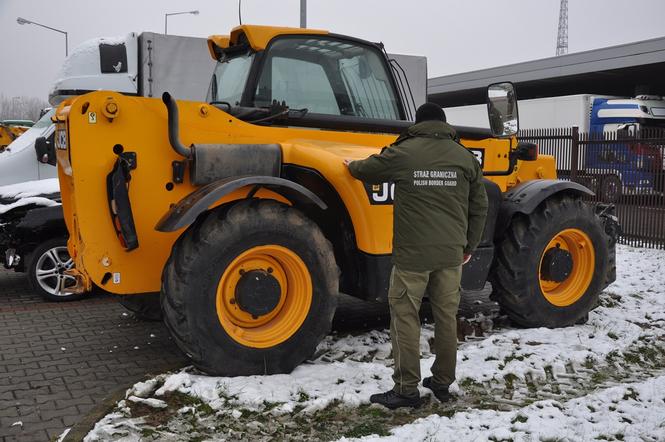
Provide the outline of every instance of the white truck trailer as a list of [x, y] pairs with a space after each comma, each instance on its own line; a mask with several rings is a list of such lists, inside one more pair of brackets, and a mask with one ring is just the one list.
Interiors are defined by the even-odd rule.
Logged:
[[[166, 90], [179, 99], [192, 100], [205, 100], [211, 74], [215, 66], [208, 52], [207, 39], [157, 34], [149, 32], [139, 34], [131, 33], [122, 37], [92, 39], [75, 48], [64, 63], [49, 95], [49, 101], [54, 107], [66, 98], [97, 90], [111, 90], [130, 95], [158, 97]], [[43, 153], [38, 158], [34, 149], [37, 138], [44, 137], [43, 149], [53, 148], [54, 125], [50, 121], [52, 111], [43, 116], [34, 126], [11, 143], [0, 155], [0, 186], [57, 177], [57, 167], [36, 160], [44, 160]]]

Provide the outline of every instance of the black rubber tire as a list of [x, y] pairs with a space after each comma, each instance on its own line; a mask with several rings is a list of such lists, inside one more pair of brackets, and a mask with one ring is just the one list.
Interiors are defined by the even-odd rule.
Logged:
[[[46, 254], [49, 250], [67, 248], [67, 237], [57, 237], [46, 240], [34, 249], [29, 255], [26, 263], [28, 280], [32, 289], [45, 299], [49, 301], [58, 302], [74, 301], [82, 298], [87, 294], [62, 294], [58, 295], [45, 290], [39, 282], [37, 275], [37, 267], [40, 262], [40, 257]], [[54, 279], [48, 282], [56, 284]], [[70, 255], [65, 251], [67, 258]], [[64, 253], [61, 260], [64, 260]]]
[[621, 179], [618, 175], [612, 174], [604, 176], [600, 182], [600, 185], [597, 193], [599, 194], [601, 201], [608, 203], [614, 203], [618, 202], [621, 198], [623, 189]]
[[[338, 296], [338, 272], [332, 247], [316, 225], [295, 208], [270, 200], [246, 200], [227, 208], [217, 209], [198, 219], [177, 241], [163, 272], [161, 304], [165, 322], [179, 348], [189, 356], [197, 368], [211, 375], [226, 376], [288, 373], [314, 353], [317, 345], [330, 330]], [[301, 327], [284, 342], [269, 348], [252, 348], [239, 343], [229, 336], [219, 322], [216, 311], [216, 289], [223, 272], [235, 257], [254, 246], [276, 244], [287, 248], [294, 252], [303, 260], [311, 276], [313, 289], [311, 307]]]
[[[527, 327], [544, 327], [555, 328], [573, 325], [584, 318], [598, 303], [598, 297], [604, 286], [609, 259], [608, 252], [608, 239], [605, 234], [602, 222], [590, 206], [580, 199], [567, 196], [555, 196], [546, 200], [529, 216], [519, 216], [513, 220], [497, 250], [490, 278], [493, 288], [492, 298], [498, 302], [505, 313], [517, 324]], [[588, 235], [593, 244], [595, 252], [595, 263], [594, 274], [587, 289], [580, 299], [568, 306], [563, 307], [555, 306], [544, 297], [539, 282], [541, 257], [546, 246], [556, 234], [567, 228], [575, 228], [581, 230]]]
[[161, 321], [163, 318], [160, 302], [160, 292], [135, 295], [121, 295], [119, 301], [121, 305], [132, 312], [137, 319], [147, 321]]

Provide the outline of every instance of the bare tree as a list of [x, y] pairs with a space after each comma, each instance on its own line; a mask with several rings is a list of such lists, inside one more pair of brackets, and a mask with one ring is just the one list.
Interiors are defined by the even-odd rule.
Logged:
[[25, 119], [35, 121], [39, 118], [40, 112], [42, 109], [49, 106], [47, 102], [41, 99], [33, 97], [7, 97], [3, 95], [0, 95], [0, 120], [13, 119]]

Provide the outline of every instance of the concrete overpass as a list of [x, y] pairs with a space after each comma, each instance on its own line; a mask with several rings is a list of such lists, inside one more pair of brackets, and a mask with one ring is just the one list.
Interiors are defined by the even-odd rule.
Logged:
[[486, 85], [502, 81], [511, 81], [516, 85], [519, 99], [525, 99], [586, 93], [625, 96], [633, 96], [641, 94], [665, 95], [665, 37], [599, 49], [464, 73], [432, 78], [428, 79], [428, 99], [445, 107], [485, 103]]

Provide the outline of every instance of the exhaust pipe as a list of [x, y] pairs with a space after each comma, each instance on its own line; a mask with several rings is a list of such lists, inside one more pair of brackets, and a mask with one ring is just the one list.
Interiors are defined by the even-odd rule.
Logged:
[[190, 158], [192, 154], [192, 150], [181, 143], [179, 137], [178, 108], [176, 102], [168, 92], [163, 92], [162, 99], [167, 108], [168, 116], [168, 133], [169, 141], [173, 149], [179, 154], [186, 158]]

